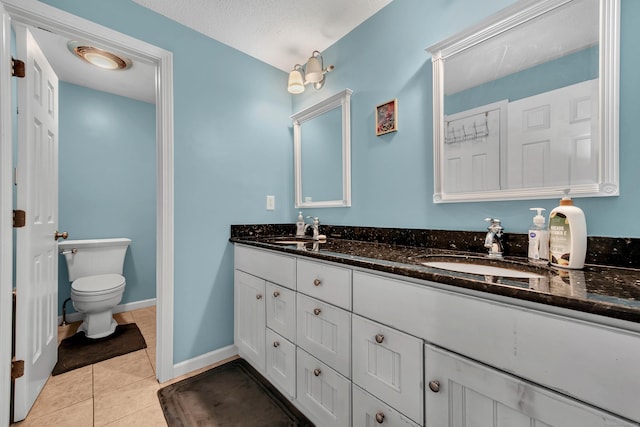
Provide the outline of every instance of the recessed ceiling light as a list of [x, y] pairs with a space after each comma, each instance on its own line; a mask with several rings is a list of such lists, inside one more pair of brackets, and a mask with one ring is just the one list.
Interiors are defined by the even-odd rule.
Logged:
[[132, 61], [126, 58], [121, 57], [111, 52], [94, 47], [82, 44], [74, 41], [67, 42], [67, 45], [69, 50], [75, 55], [93, 65], [104, 69], [115, 70], [121, 70], [130, 68], [132, 64]]

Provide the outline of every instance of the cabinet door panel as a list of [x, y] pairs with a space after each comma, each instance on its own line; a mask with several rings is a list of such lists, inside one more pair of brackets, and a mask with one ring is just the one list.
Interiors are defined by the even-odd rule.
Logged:
[[248, 360], [259, 371], [264, 374], [265, 366], [265, 331], [266, 325], [264, 295], [265, 291], [265, 284], [263, 280], [240, 271], [235, 271], [234, 301], [235, 315], [234, 340], [241, 356]]
[[352, 377], [350, 368], [351, 362], [351, 313], [298, 293], [297, 298], [297, 344], [348, 378]]
[[423, 366], [423, 341], [393, 329], [354, 315], [352, 319], [352, 356], [354, 361], [353, 368], [353, 381], [366, 390], [418, 423], [422, 425], [423, 411], [422, 372]]
[[419, 427], [416, 423], [395, 410], [354, 384], [352, 387], [352, 399], [353, 427], [358, 427], [362, 426], [371, 427], [377, 427], [381, 425], [388, 427]]
[[295, 343], [296, 333], [296, 312], [295, 308], [296, 304], [295, 292], [291, 290], [284, 288], [269, 282], [266, 282], [266, 306], [267, 326], [289, 340]]
[[625, 421], [566, 397], [486, 366], [430, 345], [425, 345], [425, 379], [427, 386], [425, 397], [426, 425], [431, 426], [476, 427], [512, 427], [527, 426], [598, 427], [625, 426], [629, 427], [633, 425]]
[[297, 400], [310, 414], [313, 421], [319, 426], [350, 426], [350, 389], [351, 384], [349, 380], [339, 374], [328, 366], [307, 353], [298, 347], [297, 352]]
[[297, 283], [298, 291], [340, 307], [351, 311], [351, 270], [322, 263], [314, 262], [298, 259], [297, 264]]
[[267, 377], [286, 395], [291, 399], [295, 399], [295, 386], [296, 360], [295, 345], [273, 331], [267, 328], [266, 331], [266, 369]]

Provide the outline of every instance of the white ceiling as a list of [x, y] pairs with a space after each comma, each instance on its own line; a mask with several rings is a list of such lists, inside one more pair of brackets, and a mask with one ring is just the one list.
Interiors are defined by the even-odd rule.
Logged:
[[[139, 4], [275, 67], [286, 72], [290, 71], [296, 63], [304, 63], [314, 50], [323, 51], [393, 0], [156, 0], [132, 0]], [[67, 48], [68, 39], [43, 30], [31, 28], [35, 38], [61, 80], [94, 89], [153, 103], [155, 99], [154, 66], [133, 59], [135, 64], [128, 70], [108, 71], [90, 65], [71, 55]]]
[[284, 71], [290, 71], [296, 63], [304, 63], [314, 50], [323, 51], [392, 1], [390, 0], [132, 0], [139, 4]]

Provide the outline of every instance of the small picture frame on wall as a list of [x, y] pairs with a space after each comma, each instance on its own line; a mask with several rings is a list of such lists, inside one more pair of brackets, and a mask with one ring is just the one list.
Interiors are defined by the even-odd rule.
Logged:
[[397, 99], [393, 99], [377, 106], [375, 111], [376, 125], [376, 137], [387, 133], [398, 131], [398, 114]]

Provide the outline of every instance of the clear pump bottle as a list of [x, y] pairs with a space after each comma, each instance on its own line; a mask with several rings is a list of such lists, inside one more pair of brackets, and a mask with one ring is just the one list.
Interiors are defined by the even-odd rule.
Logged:
[[529, 245], [528, 246], [528, 256], [530, 261], [543, 264], [547, 264], [549, 259], [549, 233], [546, 227], [545, 219], [541, 212], [545, 210], [544, 208], [530, 208], [531, 211], [537, 211], [537, 215], [533, 216], [533, 221], [528, 232]]

